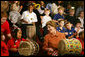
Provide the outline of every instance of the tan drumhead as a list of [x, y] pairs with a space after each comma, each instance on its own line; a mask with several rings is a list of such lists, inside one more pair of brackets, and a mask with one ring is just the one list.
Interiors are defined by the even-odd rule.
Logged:
[[20, 55], [29, 56], [31, 55], [32, 49], [33, 49], [31, 44], [29, 43], [31, 42], [23, 41], [24, 42], [20, 43], [20, 45], [18, 49], [18, 51]]

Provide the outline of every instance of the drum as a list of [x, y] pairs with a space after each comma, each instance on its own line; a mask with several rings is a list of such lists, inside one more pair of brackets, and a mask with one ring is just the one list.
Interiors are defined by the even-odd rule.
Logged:
[[82, 50], [82, 46], [80, 41], [78, 39], [72, 38], [74, 39], [65, 39], [67, 40], [64, 39], [59, 42], [58, 47], [58, 52], [60, 55], [64, 55], [68, 54], [68, 55], [72, 54], [76, 55], [74, 54], [80, 54]]
[[37, 42], [33, 41], [27, 42], [29, 41], [21, 41], [18, 49], [19, 54], [25, 56], [32, 56], [30, 55], [36, 56], [38, 54], [39, 50], [39, 44], [38, 46]]

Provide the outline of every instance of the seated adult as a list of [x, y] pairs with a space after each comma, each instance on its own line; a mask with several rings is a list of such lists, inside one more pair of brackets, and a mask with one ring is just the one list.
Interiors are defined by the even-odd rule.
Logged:
[[57, 31], [56, 30], [56, 23], [52, 21], [49, 21], [49, 23], [48, 21], [46, 25], [49, 32], [44, 38], [43, 49], [43, 50], [47, 51], [47, 55], [51, 55], [54, 56], [53, 53], [56, 53], [57, 53], [57, 54], [55, 54], [55, 56], [58, 55], [58, 51], [58, 49], [57, 51], [59, 41], [63, 39], [67, 39], [66, 38], [64, 34]]

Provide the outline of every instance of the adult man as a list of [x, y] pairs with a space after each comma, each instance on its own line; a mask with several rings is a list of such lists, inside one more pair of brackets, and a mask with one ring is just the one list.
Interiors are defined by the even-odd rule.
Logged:
[[31, 4], [28, 5], [28, 10], [23, 12], [22, 17], [21, 15], [22, 27], [23, 38], [24, 36], [27, 37], [35, 39], [33, 38], [36, 34], [36, 31], [35, 22], [39, 21], [37, 20], [37, 16], [36, 15], [33, 11], [33, 5]]

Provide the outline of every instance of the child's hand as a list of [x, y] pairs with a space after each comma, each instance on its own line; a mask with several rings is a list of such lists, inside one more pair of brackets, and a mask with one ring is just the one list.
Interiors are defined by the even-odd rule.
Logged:
[[22, 9], [23, 8], [22, 4], [20, 8]]
[[30, 41], [27, 37], [26, 40], [30, 42]]
[[68, 35], [68, 32], [63, 33], [66, 35]]
[[75, 36], [78, 34], [76, 32], [72, 34]]

